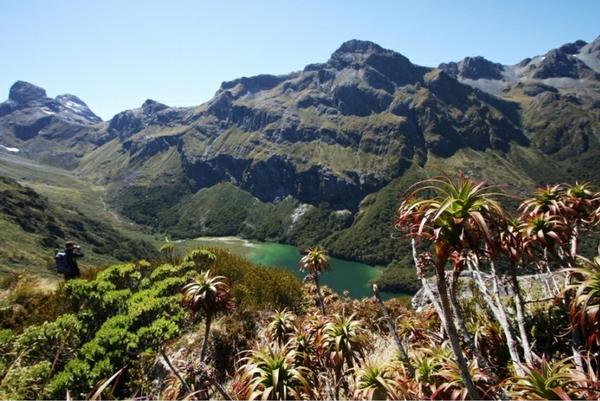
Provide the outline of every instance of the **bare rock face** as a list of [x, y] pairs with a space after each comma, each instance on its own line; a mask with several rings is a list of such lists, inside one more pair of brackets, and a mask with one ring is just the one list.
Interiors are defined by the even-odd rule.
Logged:
[[10, 100], [19, 104], [24, 104], [30, 101], [42, 99], [46, 98], [46, 91], [42, 88], [24, 81], [18, 81], [10, 88], [9, 95], [9, 100]]
[[93, 113], [89, 108], [85, 102], [84, 102], [76, 96], [71, 94], [63, 94], [65, 95], [60, 95], [55, 98], [55, 101], [59, 103], [62, 107], [61, 111], [66, 114], [66, 112], [70, 114], [72, 119], [79, 117], [85, 121], [94, 124], [101, 123], [102, 119]]
[[475, 57], [467, 57], [459, 62], [441, 63], [438, 68], [443, 70], [450, 75], [457, 78], [478, 80], [476, 79], [502, 79], [502, 73], [505, 67], [498, 63], [494, 63], [480, 56]]
[[588, 76], [593, 75], [593, 71], [583, 62], [567, 52], [572, 51], [569, 47], [566, 51], [561, 48], [559, 49], [555, 49], [547, 53], [539, 64], [531, 67], [532, 73], [532, 78], [542, 79], [551, 78], [558, 78], [563, 77], [576, 79], [580, 79]]

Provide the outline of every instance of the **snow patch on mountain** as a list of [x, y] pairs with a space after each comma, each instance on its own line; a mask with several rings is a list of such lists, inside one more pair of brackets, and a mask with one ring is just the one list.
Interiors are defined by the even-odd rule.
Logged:
[[10, 147], [5, 146], [0, 144], [0, 148], [7, 150], [5, 151], [16, 153], [20, 151], [18, 148]]

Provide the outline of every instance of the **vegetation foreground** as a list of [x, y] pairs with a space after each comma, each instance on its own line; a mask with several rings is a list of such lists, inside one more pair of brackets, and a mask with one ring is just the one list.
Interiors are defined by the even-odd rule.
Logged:
[[[0, 310], [0, 399], [130, 398], [151, 399], [539, 399], [600, 399], [600, 256], [585, 255], [598, 241], [595, 230], [600, 220], [600, 195], [585, 184], [547, 186], [510, 211], [513, 201], [496, 188], [461, 176], [457, 179], [437, 178], [415, 184], [399, 209], [394, 226], [412, 241], [412, 256], [427, 304], [413, 311], [396, 300], [382, 302], [376, 285], [372, 299], [352, 300], [320, 285], [319, 275], [329, 268], [328, 257], [321, 247], [310, 248], [298, 264], [307, 277], [302, 284], [289, 272], [255, 266], [246, 260], [219, 249], [196, 250], [181, 258], [169, 244], [161, 248], [162, 259], [151, 262], [141, 261], [111, 266], [86, 278], [69, 281], [53, 293], [39, 293], [24, 279], [11, 287], [13, 306]], [[537, 273], [535, 294], [525, 292], [520, 276]]]

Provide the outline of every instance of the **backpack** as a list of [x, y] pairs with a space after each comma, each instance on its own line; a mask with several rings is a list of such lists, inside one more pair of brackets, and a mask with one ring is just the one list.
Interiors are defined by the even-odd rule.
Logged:
[[58, 273], [60, 273], [64, 274], [68, 272], [68, 267], [67, 263], [66, 254], [64, 251], [57, 251], [55, 255], [55, 259], [56, 269]]

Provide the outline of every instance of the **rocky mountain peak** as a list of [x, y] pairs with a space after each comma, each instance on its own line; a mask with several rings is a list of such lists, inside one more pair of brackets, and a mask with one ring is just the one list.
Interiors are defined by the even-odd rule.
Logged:
[[[386, 49], [370, 41], [355, 40], [351, 40], [342, 44], [332, 55], [326, 66], [340, 71], [345, 69], [360, 70], [366, 71], [366, 74], [380, 82], [382, 78], [389, 81], [394, 86], [403, 86], [409, 84], [413, 84], [421, 80], [424, 73], [430, 70], [429, 68], [421, 67], [412, 64], [408, 58], [392, 50]], [[317, 70], [323, 66], [316, 65]]]
[[269, 74], [260, 74], [260, 75], [249, 77], [243, 77], [230, 81], [226, 81], [221, 84], [220, 90], [229, 90], [238, 87], [239, 94], [252, 93], [262, 90], [268, 90], [274, 87], [290, 76], [285, 75], [277, 76]]
[[501, 64], [492, 62], [480, 56], [474, 57], [467, 57], [459, 62], [442, 63], [438, 67], [450, 75], [456, 77], [464, 79], [471, 79], [475, 80], [480, 79], [502, 79], [502, 72], [504, 68]]
[[385, 52], [387, 51], [375, 43], [368, 41], [354, 39], [345, 42], [332, 54], [332, 58], [337, 58], [344, 55], [349, 54], [365, 54], [379, 52]]
[[375, 61], [385, 59], [386, 61], [397, 62], [399, 61], [404, 64], [408, 64], [412, 65], [408, 59], [395, 51], [385, 49], [378, 45], [370, 41], [354, 40], [350, 40], [342, 44], [332, 55], [329, 64], [339, 69], [351, 66], [361, 66], [367, 64], [371, 64]]
[[64, 107], [59, 111], [65, 114], [65, 118], [68, 114], [73, 118], [81, 117], [88, 121], [92, 123], [98, 123], [103, 120], [95, 114], [91, 110], [85, 102], [76, 96], [71, 94], [64, 94], [62, 95], [58, 95], [54, 100]]
[[[582, 78], [585, 73], [590, 71], [590, 68], [586, 66], [583, 62], [570, 54], [562, 48], [551, 50], [543, 56], [539, 64], [531, 67], [533, 71], [532, 78], [543, 79], [557, 77], [564, 77], [576, 79]], [[566, 50], [571, 50], [568, 46]]]
[[588, 53], [596, 53], [600, 52], [600, 36], [598, 36], [595, 40], [591, 42], [589, 47], [588, 49]]
[[151, 99], [147, 99], [142, 105], [142, 109], [145, 114], [154, 114], [158, 112], [167, 108], [168, 108], [168, 106], [164, 104]]
[[88, 106], [81, 99], [74, 95], [70, 94], [63, 94], [55, 97], [55, 100], [62, 103], [71, 102], [75, 104]]
[[586, 42], [582, 40], [577, 40], [577, 41], [570, 43], [565, 44], [560, 47], [558, 51], [564, 52], [564, 53], [573, 55], [579, 52], [581, 48], [588, 44]]
[[23, 81], [16, 81], [11, 87], [9, 93], [9, 99], [18, 103], [24, 103], [46, 97], [46, 91], [42, 88], [27, 82]]

